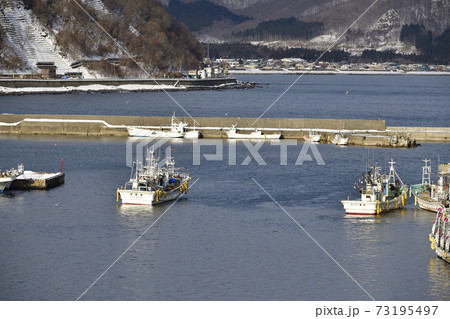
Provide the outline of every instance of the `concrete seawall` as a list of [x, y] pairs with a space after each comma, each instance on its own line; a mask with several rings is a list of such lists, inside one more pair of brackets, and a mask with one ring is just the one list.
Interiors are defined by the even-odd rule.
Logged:
[[[171, 117], [109, 116], [75, 115], [52, 115], [30, 114], [21, 115], [9, 114], [0, 114], [0, 122], [7, 123], [18, 123], [14, 125], [0, 125], [0, 134], [53, 134], [76, 135], [128, 135], [126, 128], [116, 126], [147, 126], [157, 129], [167, 129], [171, 122]], [[195, 125], [207, 137], [216, 138], [227, 137], [223, 129], [237, 123], [240, 128], [245, 131], [245, 128], [251, 129], [255, 127], [262, 128], [269, 131], [280, 131], [285, 138], [301, 138], [308, 129], [327, 130], [341, 130], [382, 131], [386, 130], [385, 121], [377, 120], [303, 119], [277, 119], [263, 118], [259, 119], [253, 118], [215, 118], [197, 117]], [[187, 117], [178, 117], [178, 120], [187, 122], [189, 127], [194, 127], [194, 119]]]
[[[402, 147], [410, 146], [413, 141], [440, 142], [450, 142], [450, 128], [440, 128], [386, 127], [385, 120], [355, 120], [333, 119], [285, 119], [263, 118], [259, 119], [253, 118], [212, 118], [200, 117], [195, 119], [197, 123], [195, 125], [205, 138], [226, 138], [225, 128], [229, 128], [235, 123], [244, 132], [252, 130], [254, 127], [261, 128], [264, 133], [268, 134], [278, 132], [285, 138], [301, 139], [311, 129], [321, 133], [325, 142], [330, 142], [336, 132], [340, 131], [349, 137], [349, 145]], [[31, 135], [70, 135], [93, 136], [128, 136], [127, 126], [146, 126], [153, 129], [168, 130], [171, 122], [171, 117], [106, 116], [80, 115], [52, 115], [30, 114], [21, 115], [9, 114], [0, 114], [0, 134]], [[187, 122], [189, 127], [194, 127], [194, 120], [188, 117], [178, 117], [178, 120]], [[397, 140], [402, 142], [392, 142]]]
[[405, 134], [403, 133], [409, 134], [410, 138], [417, 141], [428, 142], [450, 142], [450, 127], [445, 127], [441, 128], [437, 127], [387, 127], [386, 130], [391, 134], [399, 133], [400, 134]]

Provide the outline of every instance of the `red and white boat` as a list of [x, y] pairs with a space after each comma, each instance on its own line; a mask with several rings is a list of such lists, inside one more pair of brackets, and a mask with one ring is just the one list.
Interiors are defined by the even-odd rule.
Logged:
[[189, 182], [191, 179], [188, 172], [182, 172], [180, 168], [175, 169], [175, 163], [172, 157], [166, 157], [164, 165], [160, 167], [157, 159], [154, 155], [154, 151], [150, 150], [144, 163], [136, 161], [132, 169], [130, 180], [122, 187], [117, 190], [117, 201], [121, 200], [123, 205], [155, 205], [177, 199], [188, 192]]
[[390, 163], [390, 170], [388, 175], [381, 175], [379, 172], [380, 168], [374, 165], [372, 169], [363, 175], [364, 181], [359, 182], [363, 185], [357, 184], [355, 185], [362, 197], [358, 200], [345, 200], [341, 201], [344, 207], [346, 214], [359, 215], [375, 215], [403, 207], [406, 205], [408, 188], [401, 180], [395, 171], [394, 166], [395, 163], [392, 159]]

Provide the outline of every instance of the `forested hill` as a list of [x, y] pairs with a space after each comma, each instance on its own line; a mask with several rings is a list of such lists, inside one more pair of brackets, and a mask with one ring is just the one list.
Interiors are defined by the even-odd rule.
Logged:
[[250, 19], [249, 17], [235, 14], [230, 11], [224, 6], [217, 5], [211, 2], [203, 0], [191, 3], [185, 3], [178, 0], [170, 0], [167, 6], [168, 12], [177, 19], [185, 24], [192, 31], [199, 31], [203, 28], [212, 26], [215, 21], [222, 21], [226, 20], [232, 23], [237, 24]]
[[[336, 44], [339, 48], [361, 52], [366, 49], [374, 49], [384, 51], [392, 50], [401, 54], [420, 54], [438, 59], [448, 59], [450, 53], [444, 42], [450, 30], [450, 0], [386, 0], [374, 2], [373, 0], [159, 0], [165, 5], [172, 6], [175, 2], [179, 6], [198, 7], [208, 1], [217, 6], [225, 7], [235, 15], [248, 18], [241, 21], [229, 19], [225, 24], [223, 16], [210, 9], [207, 13], [208, 21], [214, 21], [203, 28], [198, 23], [193, 30], [198, 38], [210, 43], [257, 41], [270, 46], [303, 47], [322, 50], [339, 40]], [[203, 11], [199, 10], [183, 11], [183, 22], [191, 19], [204, 20]]]
[[[143, 73], [128, 57], [127, 51], [149, 72], [155, 75], [161, 75], [180, 70], [198, 67], [204, 55], [203, 48], [191, 34], [187, 27], [168, 14], [158, 1], [154, 0], [75, 0], [60, 0], [56, 1], [44, 0], [3, 0], [6, 4], [0, 29], [2, 51], [7, 47], [10, 52], [23, 60], [30, 59], [30, 52], [19, 52], [26, 46], [21, 42], [30, 37], [25, 34], [23, 30], [38, 29], [56, 42], [54, 49], [70, 61], [109, 58], [118, 58], [121, 66], [114, 71], [116, 75], [131, 76]], [[108, 73], [111, 69], [110, 65], [99, 65], [100, 71]], [[90, 19], [91, 15], [106, 32]], [[88, 16], [76, 3], [79, 3], [89, 14]], [[112, 35], [113, 41], [106, 33]], [[25, 66], [28, 61], [22, 61]]]

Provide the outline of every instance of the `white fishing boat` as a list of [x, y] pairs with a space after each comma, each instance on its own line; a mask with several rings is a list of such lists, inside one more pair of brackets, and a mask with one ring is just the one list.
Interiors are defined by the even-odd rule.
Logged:
[[10, 189], [11, 184], [19, 175], [23, 174], [24, 170], [23, 164], [19, 164], [17, 169], [15, 168], [3, 171], [4, 170], [0, 170], [0, 194]]
[[385, 212], [404, 207], [406, 205], [407, 197], [407, 187], [401, 180], [394, 168], [395, 161], [391, 160], [389, 174], [387, 175], [381, 175], [378, 168], [375, 164], [371, 171], [366, 172], [363, 176], [364, 181], [360, 181], [360, 184], [355, 183], [355, 186], [359, 191], [362, 197], [358, 200], [345, 200], [341, 201], [347, 214], [358, 215], [376, 215]]
[[150, 129], [144, 126], [128, 126], [127, 128], [130, 137], [149, 137], [160, 138], [164, 137], [175, 138], [183, 138], [185, 134], [185, 128], [188, 124], [184, 122], [178, 121], [173, 114], [171, 121], [170, 131], [163, 131]]
[[186, 126], [184, 129], [184, 138], [189, 139], [196, 139], [201, 137], [201, 133], [200, 132], [196, 130], [195, 124], [195, 120], [194, 122], [194, 126], [193, 130], [188, 130]]
[[322, 138], [322, 136], [321, 135], [316, 133], [317, 132], [309, 131], [308, 135], [304, 136], [304, 140], [308, 142], [320, 143]]
[[425, 210], [436, 212], [442, 207], [442, 203], [450, 201], [449, 185], [450, 175], [450, 163], [440, 164], [438, 172], [439, 176], [436, 184], [431, 181], [431, 165], [429, 165], [430, 160], [426, 159], [422, 161], [426, 164], [422, 168], [422, 180], [421, 184], [412, 185], [410, 188], [410, 192], [415, 198], [415, 204]]
[[190, 178], [188, 172], [182, 172], [180, 168], [175, 169], [175, 163], [172, 157], [167, 157], [164, 165], [160, 167], [156, 158], [153, 150], [148, 152], [144, 163], [136, 161], [132, 170], [130, 180], [122, 187], [117, 190], [117, 201], [121, 201], [123, 205], [154, 205], [178, 199], [183, 194], [187, 194], [189, 185]]
[[448, 206], [446, 208], [443, 204], [438, 210], [435, 220], [433, 224], [431, 233], [429, 235], [429, 239], [431, 243], [431, 249], [435, 250], [437, 256], [442, 259], [448, 263], [450, 263], [450, 224], [449, 220], [450, 210]]
[[229, 139], [279, 139], [281, 138], [281, 134], [264, 134], [260, 129], [256, 129], [252, 132], [245, 134], [240, 132], [240, 130], [236, 128], [236, 125], [232, 125], [232, 127], [228, 129], [226, 129], [226, 133]]
[[344, 137], [342, 134], [338, 133], [337, 133], [332, 140], [332, 143], [336, 145], [348, 145], [348, 137]]

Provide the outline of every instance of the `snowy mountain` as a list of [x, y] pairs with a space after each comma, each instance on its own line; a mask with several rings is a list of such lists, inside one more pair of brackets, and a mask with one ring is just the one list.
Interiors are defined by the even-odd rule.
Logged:
[[[250, 0], [246, 1], [232, 0], [209, 0], [209, 1], [226, 7], [234, 13], [252, 18], [241, 23], [229, 25], [225, 29], [223, 24], [218, 23], [198, 32], [197, 37], [227, 40], [246, 40], [234, 37], [238, 34], [249, 34], [248, 30], [254, 30], [263, 23], [293, 17], [300, 21], [323, 24], [323, 35], [317, 39], [313, 39], [306, 44], [302, 41], [298, 44], [313, 46], [326, 40], [333, 40], [340, 36], [367, 8], [373, 4], [375, 0]], [[450, 25], [450, 0], [378, 0], [370, 9], [352, 28], [351, 31], [341, 44], [345, 46], [378, 47], [400, 46], [399, 36], [403, 25], [414, 24], [422, 25], [436, 37], [443, 33]], [[192, 3], [200, 0], [181, 0], [186, 3]], [[167, 4], [170, 0], [160, 0]], [[271, 33], [269, 41], [274, 39]]]
[[[169, 76], [175, 72], [198, 67], [203, 58], [203, 49], [186, 27], [170, 16], [156, 0], [81, 0], [77, 2], [70, 0], [49, 1], [45, 0], [0, 0], [0, 72], [39, 73], [36, 62], [54, 62], [57, 68], [57, 73], [61, 74], [72, 71], [82, 71], [85, 77], [94, 75], [107, 76], [132, 77], [154, 74], [156, 76]], [[81, 60], [83, 67], [72, 70], [71, 63]]]

